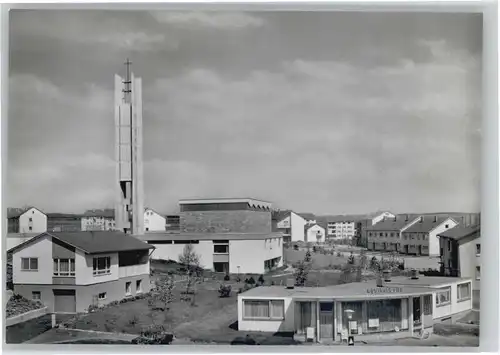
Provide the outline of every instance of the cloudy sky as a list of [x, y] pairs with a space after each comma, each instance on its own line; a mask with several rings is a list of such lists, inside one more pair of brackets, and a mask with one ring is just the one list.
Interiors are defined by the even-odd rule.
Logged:
[[229, 13], [62, 11], [11, 11], [7, 202], [9, 206], [33, 205], [50, 212], [80, 212], [86, 209], [113, 206], [114, 156], [113, 75], [124, 72], [124, 60], [131, 58], [135, 75], [143, 77], [145, 204], [165, 213], [175, 211], [180, 198], [207, 197], [253, 197], [271, 201], [278, 207], [323, 214], [364, 213], [384, 208], [397, 212], [472, 211], [479, 210], [482, 20], [480, 15], [454, 14], [312, 13]]

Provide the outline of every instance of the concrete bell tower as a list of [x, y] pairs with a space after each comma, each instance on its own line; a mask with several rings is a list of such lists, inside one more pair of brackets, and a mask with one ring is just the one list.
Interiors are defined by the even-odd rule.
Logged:
[[126, 64], [126, 74], [125, 79], [115, 74], [114, 96], [115, 106], [115, 146], [116, 168], [116, 186], [115, 219], [117, 229], [135, 235], [144, 234], [144, 201], [142, 149], [143, 145], [142, 134], [142, 79], [134, 76], [130, 69], [131, 62], [127, 59]]

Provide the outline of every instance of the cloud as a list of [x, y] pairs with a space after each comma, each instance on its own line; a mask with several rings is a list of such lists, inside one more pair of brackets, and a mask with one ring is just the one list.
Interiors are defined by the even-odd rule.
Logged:
[[159, 23], [163, 23], [178, 27], [193, 29], [201, 29], [208, 28], [221, 30], [230, 29], [258, 28], [264, 25], [263, 19], [246, 13], [228, 12], [184, 12], [162, 11], [155, 11], [150, 13]]

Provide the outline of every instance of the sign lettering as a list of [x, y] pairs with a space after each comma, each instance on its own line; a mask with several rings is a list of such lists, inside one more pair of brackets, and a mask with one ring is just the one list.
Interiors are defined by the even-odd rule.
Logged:
[[367, 293], [370, 294], [379, 294], [392, 293], [396, 293], [403, 292], [403, 291], [402, 287], [379, 287], [375, 288], [367, 289]]

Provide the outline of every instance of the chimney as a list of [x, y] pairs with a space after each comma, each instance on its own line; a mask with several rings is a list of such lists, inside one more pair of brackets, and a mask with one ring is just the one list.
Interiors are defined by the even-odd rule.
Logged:
[[410, 278], [414, 280], [416, 280], [420, 277], [418, 277], [418, 273], [416, 269], [412, 269], [411, 272], [411, 274]]
[[405, 222], [407, 222], [409, 219], [409, 215], [407, 214], [405, 218]]
[[437, 223], [437, 216], [434, 216], [434, 223]]
[[384, 270], [383, 273], [383, 278], [384, 282], [391, 282], [391, 274], [390, 270]]
[[397, 221], [397, 217], [395, 215], [394, 217], [394, 221]]
[[287, 279], [286, 284], [286, 289], [294, 289], [294, 280], [292, 279]]
[[466, 226], [465, 221], [465, 216], [462, 216], [461, 218], [462, 222], [462, 226]]

